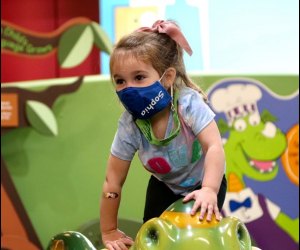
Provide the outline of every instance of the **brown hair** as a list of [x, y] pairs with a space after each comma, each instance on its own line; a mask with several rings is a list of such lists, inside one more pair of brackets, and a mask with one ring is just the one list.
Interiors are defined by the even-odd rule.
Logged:
[[139, 31], [136, 31], [124, 37], [119, 40], [119, 41], [115, 46], [110, 58], [110, 71], [112, 75], [113, 64], [118, 60], [120, 55], [126, 55], [131, 56], [146, 63], [150, 63], [157, 72], [162, 75], [167, 68], [172, 67], [176, 68], [176, 78], [174, 86], [175, 89], [179, 89], [184, 85], [193, 89], [199, 92], [203, 97], [205, 101], [207, 101], [207, 97], [203, 90], [190, 79], [187, 74], [186, 71], [183, 58], [183, 49], [173, 40], [167, 35], [163, 33]]

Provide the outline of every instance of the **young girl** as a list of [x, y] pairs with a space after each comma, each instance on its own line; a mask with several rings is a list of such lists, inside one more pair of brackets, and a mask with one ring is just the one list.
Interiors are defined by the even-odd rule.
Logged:
[[220, 211], [224, 202], [227, 184], [224, 176], [225, 166], [225, 159], [220, 135], [214, 119], [214, 114], [205, 102], [206, 97], [199, 87], [192, 82], [187, 75], [183, 60], [183, 49], [191, 55], [192, 50], [178, 27], [174, 22], [161, 20], [154, 23], [152, 28], [142, 28], [121, 39], [115, 47], [110, 60], [110, 69], [117, 95], [126, 109], [120, 118], [118, 128], [111, 149], [103, 191], [100, 216], [102, 239], [107, 249], [112, 250], [126, 249], [134, 243], [131, 238], [117, 228], [117, 220], [118, 210], [121, 198], [121, 191], [134, 155], [137, 151], [143, 165], [151, 174], [147, 190], [144, 217], [144, 222], [154, 217], [159, 217], [164, 210], [175, 201], [185, 196], [184, 202], [194, 199], [195, 203], [191, 212], [192, 216], [200, 209], [200, 221], [205, 216], [209, 222], [214, 212], [216, 219], [220, 220]]

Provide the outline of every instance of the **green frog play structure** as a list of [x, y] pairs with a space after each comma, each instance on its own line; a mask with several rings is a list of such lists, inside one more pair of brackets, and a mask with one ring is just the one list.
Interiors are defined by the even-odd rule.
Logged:
[[[183, 203], [181, 198], [163, 212], [159, 218], [154, 218], [145, 223], [140, 229], [136, 237], [134, 244], [129, 250], [186, 250], [237, 250], [253, 250], [258, 248], [252, 246], [249, 232], [243, 222], [234, 217], [226, 217], [218, 221], [214, 218], [209, 223], [205, 220], [199, 221], [199, 215], [191, 216], [190, 214], [194, 201]], [[54, 236], [50, 241], [47, 250], [96, 250], [96, 247], [90, 242], [88, 238], [81, 233], [74, 231], [67, 231]]]

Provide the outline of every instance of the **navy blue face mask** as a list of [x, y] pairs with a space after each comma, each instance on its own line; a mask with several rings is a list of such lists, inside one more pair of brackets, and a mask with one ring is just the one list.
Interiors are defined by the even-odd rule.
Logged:
[[145, 87], [128, 87], [116, 92], [120, 100], [128, 112], [132, 114], [132, 116], [138, 119], [148, 119], [154, 115], [161, 111], [169, 105], [172, 99], [170, 95], [162, 85], [161, 85], [160, 81], [155, 81], [152, 85]]

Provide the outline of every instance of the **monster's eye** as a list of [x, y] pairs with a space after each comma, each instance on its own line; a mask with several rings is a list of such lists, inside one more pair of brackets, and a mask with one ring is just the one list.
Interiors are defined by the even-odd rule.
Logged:
[[237, 236], [240, 241], [244, 238], [245, 234], [245, 232], [244, 228], [240, 225], [241, 226], [238, 226], [237, 232]]
[[250, 243], [250, 238], [249, 233], [245, 226], [243, 225], [245, 224], [239, 223], [237, 226], [236, 230], [236, 234], [239, 242], [243, 247], [244, 250], [244, 247], [252, 243]]
[[252, 114], [249, 118], [249, 123], [253, 126], [257, 126], [260, 122], [261, 120], [259, 115], [257, 114]]
[[147, 237], [153, 244], [157, 244], [158, 242], [159, 236], [158, 232], [156, 228], [149, 228], [147, 233]]
[[153, 219], [152, 221], [146, 223], [141, 230], [144, 239], [143, 240], [148, 249], [155, 250], [160, 246], [161, 242], [160, 236], [161, 230], [159, 223], [156, 222], [158, 222], [157, 219]]
[[151, 250], [163, 250], [170, 249], [171, 244], [175, 241], [176, 231], [177, 230], [173, 229], [171, 224], [169, 224], [165, 221], [159, 218], [153, 218], [144, 224], [141, 228], [136, 238], [136, 248], [133, 249], [140, 250], [144, 249]]
[[234, 127], [236, 130], [241, 132], [245, 130], [247, 126], [246, 122], [242, 119], [239, 119], [235, 121], [234, 126]]

